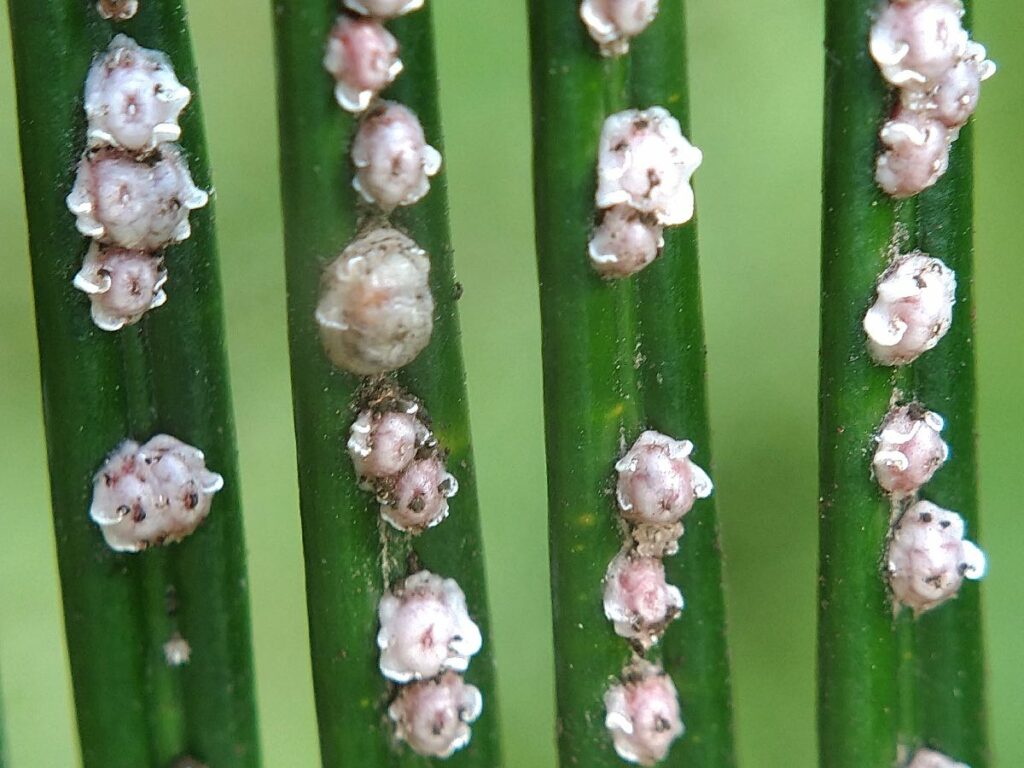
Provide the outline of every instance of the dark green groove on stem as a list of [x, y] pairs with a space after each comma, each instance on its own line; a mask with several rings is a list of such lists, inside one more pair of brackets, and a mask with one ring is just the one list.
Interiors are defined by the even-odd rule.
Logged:
[[[687, 603], [681, 618], [670, 625], [662, 643], [665, 665], [679, 688], [687, 732], [672, 752], [673, 765], [724, 768], [735, 765], [722, 567], [714, 496], [701, 502], [687, 515], [679, 554], [665, 560], [669, 582], [678, 585]], [[690, 439], [695, 445], [694, 460], [713, 476], [706, 384], [705, 348], [696, 223], [666, 229], [663, 255], [639, 275], [643, 397], [648, 426], [676, 437]], [[632, 44], [632, 92], [636, 106], [664, 105], [680, 122], [685, 135], [700, 143], [690, 132], [685, 15], [682, 1], [662, 2], [657, 22]]]
[[[951, 457], [922, 491], [922, 496], [965, 517], [969, 539], [985, 544], [980, 535], [977, 483], [973, 258], [972, 130], [968, 125], [953, 146], [949, 169], [936, 186], [918, 196], [919, 247], [947, 264], [957, 275], [957, 299], [952, 326], [942, 341], [913, 364], [917, 398], [945, 418], [943, 437], [951, 447]], [[917, 629], [919, 739], [923, 742], [975, 768], [986, 768], [991, 764], [985, 698], [985, 673], [979, 584], [966, 580], [958, 598], [920, 617]]]
[[[184, 9], [178, 0], [148, 0], [132, 22], [116, 26], [99, 18], [90, 2], [9, 0], [17, 80], [23, 173], [29, 226], [55, 531], [81, 746], [85, 768], [159, 766], [174, 754], [188, 753], [213, 766], [248, 768], [259, 765], [253, 690], [243, 541], [211, 205], [192, 214], [193, 237], [167, 251], [170, 301], [135, 328], [111, 334], [98, 330], [90, 321], [87, 298], [70, 285], [88, 245], [64, 204], [86, 136], [81, 92], [91, 59], [119, 30], [170, 55], [180, 79], [196, 93], [197, 86]], [[183, 544], [138, 555], [115, 555], [88, 517], [93, 475], [109, 452], [128, 436], [142, 441], [162, 430], [203, 449], [209, 465], [225, 476], [226, 488], [216, 497], [210, 519]], [[196, 95], [182, 120], [184, 148], [197, 185], [211, 188]], [[192, 646], [192, 662], [178, 670], [166, 670], [159, 636], [173, 621]], [[171, 585], [176, 596], [175, 616], [161, 619]]]
[[[404, 574], [404, 555], [411, 545], [424, 568], [456, 579], [466, 593], [471, 614], [484, 633], [484, 650], [473, 659], [465, 678], [484, 692], [484, 713], [474, 725], [472, 743], [443, 763], [454, 767], [481, 768], [501, 765], [498, 719], [479, 522], [458, 320], [444, 176], [433, 177], [431, 193], [419, 204], [397, 211], [391, 220], [430, 253], [435, 322], [431, 344], [397, 379], [425, 404], [441, 445], [450, 451], [448, 463], [460, 486], [446, 521], [413, 540], [382, 526], [373, 498], [358, 488], [345, 447], [360, 379], [333, 368], [323, 353], [314, 320], [322, 270], [355, 236], [360, 205], [352, 188], [348, 149], [356, 122], [333, 101], [332, 82], [321, 63], [328, 34], [337, 13], [332, 3], [319, 0], [275, 2], [282, 177], [293, 390], [311, 645], [323, 765], [425, 766], [437, 763], [394, 744], [384, 709], [393, 691], [378, 671], [377, 604], [383, 589], [382, 562], [396, 579]], [[400, 43], [405, 70], [384, 97], [408, 105], [421, 119], [429, 143], [442, 149], [429, 7], [389, 24]]]
[[826, 0], [826, 55], [819, 462], [820, 466], [820, 562], [818, 644], [818, 720], [820, 763], [824, 768], [881, 768], [895, 763], [898, 720], [897, 645], [882, 567], [890, 513], [888, 502], [870, 475], [872, 437], [888, 408], [893, 383], [890, 370], [874, 365], [866, 352], [862, 316], [871, 302], [877, 277], [886, 265], [895, 220], [894, 203], [874, 185], [874, 171], [878, 132], [891, 99], [866, 46], [876, 0]]
[[[533, 0], [529, 3], [533, 77], [535, 208], [542, 316], [549, 501], [560, 752], [562, 765], [621, 766], [604, 725], [603, 694], [630, 656], [627, 643], [615, 635], [601, 608], [601, 586], [607, 564], [621, 546], [613, 492], [613, 464], [624, 448], [647, 426], [696, 442], [700, 464], [708, 467], [709, 443], [705, 388], [704, 349], [694, 225], [667, 229], [664, 255], [635, 279], [603, 281], [588, 263], [587, 244], [594, 221], [597, 143], [605, 117], [627, 107], [665, 106], [686, 124], [686, 72], [682, 47], [685, 34], [681, 1], [663, 2], [656, 22], [634, 42], [629, 57], [603, 62], [580, 20], [575, 0]], [[671, 582], [682, 587], [688, 606], [651, 657], [661, 655], [680, 692], [687, 733], [673, 748], [663, 765], [729, 766], [734, 765], [719, 556], [713, 504], [702, 501], [689, 517], [680, 555], [665, 559]]]

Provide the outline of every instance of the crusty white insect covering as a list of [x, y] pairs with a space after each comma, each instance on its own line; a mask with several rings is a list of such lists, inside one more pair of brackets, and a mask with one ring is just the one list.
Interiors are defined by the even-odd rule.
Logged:
[[955, 760], [939, 752], [928, 749], [921, 749], [915, 753], [907, 768], [970, 768], [970, 766]]
[[107, 246], [94, 242], [86, 256], [82, 267], [73, 280], [74, 286], [89, 295], [91, 302], [91, 315], [94, 322], [101, 330], [114, 331], [139, 321], [146, 312], [165, 303], [167, 298], [163, 288], [168, 277], [161, 257], [144, 251]]
[[623, 760], [645, 766], [652, 766], [666, 757], [674, 741], [683, 734], [684, 728], [680, 714], [677, 691], [670, 677], [654, 664], [642, 659], [636, 659], [623, 673], [622, 681], [611, 686], [603, 697], [606, 710], [605, 724], [612, 737], [615, 751]]
[[67, 199], [68, 208], [77, 217], [76, 226], [83, 235], [123, 248], [156, 251], [188, 238], [192, 232], [188, 219], [190, 211], [205, 206], [209, 195], [194, 184], [180, 151], [173, 145], [163, 145], [145, 162], [140, 162], [122, 150], [106, 147], [95, 148], [86, 152], [79, 164], [75, 184]]
[[580, 6], [580, 16], [593, 40], [599, 45], [602, 55], [609, 57], [624, 55], [628, 52], [631, 39], [642, 33], [654, 20], [658, 12], [659, 0], [583, 0]]
[[965, 525], [961, 516], [927, 501], [918, 501], [905, 511], [893, 528], [888, 549], [888, 568], [890, 584], [896, 604], [910, 607], [916, 615], [934, 608], [956, 596], [964, 579], [981, 579], [986, 571], [986, 559], [984, 553], [973, 543], [964, 539]]
[[401, 368], [414, 360], [429, 342], [432, 333], [434, 304], [428, 282], [430, 263], [427, 254], [407, 236], [388, 226], [367, 232], [348, 245], [337, 259], [328, 266], [324, 276], [321, 296], [315, 315], [326, 354], [335, 365], [358, 375], [373, 375]]
[[166, 641], [162, 647], [164, 654], [166, 664], [171, 667], [179, 667], [189, 663], [191, 656], [191, 647], [188, 641], [177, 632], [171, 638]]
[[664, 245], [663, 228], [652, 215], [643, 213], [625, 205], [616, 205], [604, 211], [600, 221], [593, 233], [588, 246], [591, 262], [595, 270], [604, 277], [613, 278], [625, 277], [640, 271], [655, 259]]
[[464, 593], [455, 581], [426, 571], [420, 571], [405, 579], [398, 587], [382, 596], [378, 609], [380, 624], [377, 641], [380, 651], [379, 668], [386, 678], [401, 683], [433, 677], [446, 670], [465, 671], [471, 658], [482, 647], [482, 637], [479, 629], [469, 616]]
[[148, 150], [161, 143], [175, 141], [180, 137], [179, 115], [189, 102], [192, 93], [179, 82], [167, 54], [160, 51], [143, 48], [126, 35], [120, 34], [113, 39], [106, 52], [98, 57], [91, 66], [85, 84], [84, 106], [88, 122], [88, 139], [90, 143], [119, 146], [135, 151]]
[[449, 514], [449, 499], [458, 492], [458, 483], [454, 476], [447, 471], [442, 457], [436, 454], [414, 461], [396, 477], [393, 488], [381, 505], [381, 517], [397, 530], [413, 533], [420, 533], [441, 523]]
[[693, 444], [688, 440], [678, 440], [651, 429], [642, 433], [630, 449], [615, 465], [618, 475], [616, 496], [622, 516], [631, 523], [660, 525], [676, 523], [691, 510], [696, 500], [710, 496], [714, 486], [706, 472], [692, 461]]
[[402, 104], [385, 101], [368, 111], [361, 123], [352, 144], [351, 159], [356, 170], [353, 180], [353, 186], [365, 200], [388, 212], [399, 206], [407, 206], [419, 201], [430, 191], [429, 178], [440, 170], [442, 159], [440, 153], [427, 143], [422, 125], [416, 115]]
[[876, 165], [876, 182], [885, 192], [896, 198], [910, 197], [934, 185], [948, 169], [950, 135], [948, 129], [941, 123], [922, 114], [903, 108], [897, 115], [882, 126], [879, 136], [884, 150], [878, 157]]
[[683, 597], [678, 588], [667, 583], [664, 564], [659, 558], [638, 556], [627, 550], [623, 550], [611, 562], [606, 573], [603, 604], [606, 617], [613, 623], [616, 634], [632, 641], [643, 649], [649, 648], [659, 641], [665, 629], [679, 614], [683, 607]]
[[223, 477], [206, 468], [204, 455], [200, 450], [168, 435], [159, 434], [142, 445], [130, 440], [122, 443], [106, 461], [95, 477], [90, 516], [100, 527], [108, 545], [116, 551], [138, 552], [150, 546], [180, 541], [192, 533], [208, 516], [214, 495], [224, 486]]
[[899, 497], [915, 493], [928, 482], [949, 457], [949, 449], [940, 434], [944, 426], [942, 417], [916, 403], [895, 407], [887, 414], [878, 435], [878, 443], [872, 462], [876, 480], [883, 489]]
[[869, 48], [885, 79], [900, 90], [901, 107], [897, 115], [882, 127], [880, 137], [885, 148], [876, 165], [876, 181], [883, 190], [897, 198], [914, 195], [934, 184], [947, 171], [949, 147], [977, 106], [981, 82], [995, 73], [995, 64], [987, 59], [985, 48], [971, 39], [962, 25], [964, 10], [961, 0], [891, 0], [880, 13], [871, 30]]
[[429, 431], [416, 416], [419, 406], [410, 403], [404, 411], [390, 410], [379, 412], [368, 409], [361, 411], [351, 426], [347, 447], [361, 485], [365, 490], [375, 489], [377, 481], [395, 477], [405, 470], [413, 461], [418, 450], [425, 445], [430, 436]]
[[867, 336], [868, 348], [875, 361], [883, 365], [900, 365], [912, 362], [926, 352], [934, 348], [950, 328], [956, 297], [956, 274], [940, 260], [919, 251], [898, 257], [880, 278], [876, 289], [877, 299], [865, 315], [863, 326]]
[[138, 0], [99, 0], [96, 7], [99, 14], [106, 19], [111, 19], [115, 21], [123, 21], [134, 17], [138, 10], [139, 4]]
[[882, 11], [872, 28], [870, 38], [870, 51], [886, 80], [903, 89], [926, 90], [940, 79], [966, 54], [970, 35], [962, 28], [963, 4], [958, 0], [893, 0]]
[[603, 209], [618, 205], [626, 205], [640, 212], [651, 214], [662, 225], [677, 225], [689, 221], [694, 213], [694, 195], [690, 183], [691, 176], [702, 162], [702, 153], [683, 136], [679, 122], [663, 107], [654, 106], [644, 110], [628, 110], [611, 115], [605, 121], [599, 142], [597, 207]]
[[424, 0], [343, 0], [344, 6], [350, 10], [362, 15], [385, 19], [389, 19], [409, 13], [419, 9], [424, 6]]
[[395, 726], [396, 736], [420, 755], [445, 758], [467, 745], [471, 738], [470, 724], [480, 716], [483, 703], [480, 691], [474, 686], [464, 682], [460, 675], [447, 671], [439, 678], [415, 682], [402, 687], [387, 711]]
[[323, 63], [325, 68], [336, 80], [335, 97], [339, 105], [346, 110], [355, 113], [364, 111], [375, 97], [395, 79], [403, 69], [397, 40], [380, 22], [370, 18], [359, 18], [343, 15], [338, 17], [330, 35]]

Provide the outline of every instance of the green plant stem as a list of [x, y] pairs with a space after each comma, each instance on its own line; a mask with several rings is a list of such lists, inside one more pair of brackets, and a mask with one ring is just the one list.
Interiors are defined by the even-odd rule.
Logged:
[[[667, 229], [665, 254], [638, 278], [608, 282], [599, 278], [587, 259], [587, 244], [594, 221], [597, 143], [605, 117], [626, 107], [666, 106], [685, 122], [686, 74], [680, 47], [684, 35], [682, 2], [663, 2], [656, 23], [635, 41], [629, 58], [603, 62], [579, 19], [577, 3], [534, 0], [529, 4], [533, 77], [535, 205], [542, 316], [549, 502], [560, 754], [562, 765], [621, 766], [604, 726], [603, 694], [629, 658], [628, 644], [614, 634], [601, 606], [601, 586], [607, 565], [622, 544], [611, 487], [614, 461], [645, 426], [696, 441], [700, 463], [707, 467], [709, 444], [705, 396], [704, 348], [694, 226]], [[665, 765], [732, 766], [733, 760], [719, 555], [713, 505], [703, 501], [689, 516], [680, 554], [665, 561], [673, 583], [681, 585], [688, 603], [684, 615], [669, 628], [662, 644], [665, 665], [678, 687], [688, 732], [672, 750]]]
[[[184, 9], [178, 0], [147, 0], [131, 23], [116, 26], [99, 18], [91, 2], [9, 0], [18, 90], [21, 148], [32, 259], [53, 509], [69, 651], [84, 766], [110, 768], [159, 765], [184, 752], [219, 768], [248, 768], [259, 765], [241, 519], [211, 206], [192, 214], [193, 237], [167, 251], [170, 302], [133, 328], [106, 334], [91, 323], [87, 298], [70, 285], [88, 246], [64, 205], [86, 137], [81, 90], [91, 60], [119, 30], [170, 55], [180, 79], [196, 93], [197, 87]], [[123, 556], [110, 551], [88, 516], [93, 476], [107, 454], [126, 438], [147, 440], [153, 431], [165, 431], [204, 450], [209, 466], [225, 476], [226, 488], [216, 497], [209, 520], [186, 542], [163, 550]], [[192, 647], [192, 662], [178, 670], [167, 670], [162, 651], [168, 585], [176, 595], [176, 622]], [[184, 147], [197, 185], [211, 187], [196, 96], [182, 119]]]
[[868, 355], [861, 323], [878, 277], [887, 263], [895, 218], [894, 205], [873, 183], [878, 131], [890, 98], [866, 47], [875, 0], [826, 0], [826, 54], [820, 406], [820, 561], [818, 645], [818, 720], [820, 764], [827, 768], [857, 768], [892, 765], [896, 759], [897, 727], [897, 647], [882, 566], [890, 513], [889, 504], [870, 475], [872, 436], [887, 410], [893, 386], [889, 370], [874, 365]]
[[[331, 79], [321, 65], [326, 38], [337, 14], [330, 2], [305, 0], [275, 3], [282, 171], [292, 373], [310, 634], [323, 765], [421, 766], [435, 763], [395, 744], [384, 712], [393, 689], [380, 675], [375, 641], [378, 602], [384, 588], [381, 543], [387, 548], [384, 564], [393, 579], [405, 572], [404, 554], [412, 547], [425, 569], [457, 579], [486, 641], [482, 652], [474, 657], [465, 678], [484, 692], [484, 713], [474, 725], [471, 744], [445, 761], [446, 765], [481, 768], [501, 765], [497, 713], [478, 513], [458, 323], [444, 176], [433, 177], [431, 193], [420, 203], [395, 213], [393, 222], [430, 253], [435, 315], [432, 343], [397, 377], [402, 385], [424, 402], [441, 445], [449, 451], [448, 466], [461, 485], [446, 521], [413, 540], [384, 528], [371, 495], [359, 489], [345, 447], [360, 379], [332, 367], [322, 350], [313, 317], [323, 268], [355, 237], [358, 210], [347, 152], [356, 122], [333, 101]], [[419, 116], [431, 145], [441, 147], [430, 14], [427, 7], [389, 25], [400, 42], [404, 71], [385, 97], [407, 105]]]
[[[877, 559], [888, 518], [866, 470], [866, 443], [893, 388], [942, 415], [946, 421], [945, 438], [952, 448], [951, 459], [923, 490], [921, 496], [964, 515], [972, 536], [977, 536], [972, 273], [972, 199], [969, 127], [953, 145], [949, 170], [934, 188], [896, 205], [876, 189], [872, 180], [877, 131], [890, 100], [865, 47], [874, 4], [831, 2], [829, 12], [823, 288], [822, 399], [822, 569], [819, 678], [822, 763], [828, 766], [860, 766], [894, 759], [896, 739], [907, 748], [930, 746], [978, 768], [988, 765], [981, 627], [977, 586], [966, 584], [959, 598], [914, 620], [905, 613], [891, 626]], [[941, 342], [907, 369], [887, 373], [867, 362], [859, 320], [870, 301], [871, 289], [894, 241], [904, 253], [916, 248], [943, 260], [958, 276], [958, 301], [951, 330]], [[898, 680], [898, 695], [889, 681]], [[895, 705], [899, 719], [889, 716]]]

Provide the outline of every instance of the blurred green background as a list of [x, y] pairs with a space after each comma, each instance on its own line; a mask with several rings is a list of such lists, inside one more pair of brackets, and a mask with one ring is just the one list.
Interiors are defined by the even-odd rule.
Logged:
[[[745, 765], [758, 768], [810, 768], [814, 761], [814, 643], [816, 531], [815, 447], [822, 10], [820, 0], [756, 3], [735, 0], [690, 0], [693, 140], [706, 154], [697, 178], [709, 348], [716, 486], [722, 515], [739, 745]], [[435, 4], [457, 269], [466, 290], [461, 304], [493, 607], [508, 762], [513, 768], [553, 766], [553, 718], [538, 316], [532, 234], [526, 25], [524, 0], [430, 0]], [[192, 0], [192, 13], [218, 197], [229, 338], [243, 475], [263, 740], [268, 767], [311, 768], [318, 762], [308, 660], [286, 347], [270, 2]], [[983, 0], [976, 4], [976, 33], [1003, 71], [986, 86], [977, 127], [978, 346], [980, 359], [983, 543], [993, 566], [984, 586], [997, 766], [1024, 764], [1024, 667], [1018, 655], [1024, 628], [1021, 479], [1023, 417], [1018, 383], [1024, 378], [1024, 264], [1019, 241], [1024, 171], [1024, 5], [1014, 0]], [[11, 758], [15, 766], [71, 766], [75, 745], [51, 533], [6, 16], [0, 18], [0, 242], [4, 243], [0, 303], [0, 390], [2, 529], [0, 533], [0, 662]]]

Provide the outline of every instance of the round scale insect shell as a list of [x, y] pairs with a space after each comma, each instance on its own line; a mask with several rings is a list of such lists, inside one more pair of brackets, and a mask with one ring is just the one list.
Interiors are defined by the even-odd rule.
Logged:
[[966, 54], [970, 36], [962, 26], [963, 6], [960, 0], [913, 0], [886, 3], [872, 27], [869, 44], [871, 54], [889, 82], [904, 89], [927, 90], [946, 73]]
[[368, 409], [361, 412], [351, 426], [347, 446], [356, 474], [364, 488], [370, 489], [375, 481], [396, 476], [407, 468], [414, 461], [417, 450], [429, 439], [429, 432], [416, 416], [418, 408], [414, 406], [408, 410], [376, 412]]
[[386, 213], [399, 206], [407, 206], [419, 201], [430, 191], [429, 178], [440, 170], [442, 160], [439, 152], [427, 143], [421, 123], [413, 112], [401, 104], [385, 101], [368, 111], [359, 126], [352, 144], [351, 157], [355, 170], [352, 185], [367, 202], [376, 205]]
[[438, 678], [419, 681], [402, 686], [387, 712], [395, 726], [396, 736], [407, 744], [418, 754], [430, 757], [446, 758], [467, 745], [471, 738], [470, 724], [480, 716], [483, 702], [480, 691], [463, 680], [461, 676], [453, 672], [446, 672]]
[[344, 7], [358, 14], [384, 19], [394, 18], [414, 11], [423, 7], [425, 0], [343, 0]]
[[413, 461], [397, 477], [392, 494], [393, 498], [381, 505], [381, 515], [390, 525], [398, 530], [416, 534], [439, 524], [449, 515], [449, 499], [457, 493], [458, 481], [446, 470], [444, 460], [437, 454]]
[[664, 564], [658, 558], [637, 556], [627, 550], [622, 550], [611, 562], [606, 573], [603, 600], [605, 616], [613, 623], [616, 634], [634, 642], [646, 650], [658, 642], [668, 624], [678, 616], [684, 605], [683, 597], [679, 589], [667, 583]]
[[118, 149], [100, 148], [87, 151], [80, 162], [74, 186], [67, 198], [68, 209], [76, 216], [76, 226], [83, 235], [127, 249], [157, 251], [188, 238], [192, 232], [188, 219], [190, 211], [205, 206], [209, 195], [195, 186], [181, 153], [174, 145], [164, 144], [155, 154], [142, 162]]
[[682, 224], [694, 216], [694, 195], [690, 179], [703, 160], [702, 153], [683, 136], [679, 122], [663, 107], [652, 107], [645, 110], [628, 110], [611, 115], [605, 120], [599, 142], [598, 154], [596, 204], [602, 209], [623, 205], [653, 216], [658, 223], [668, 226]]
[[965, 764], [957, 761], [940, 752], [928, 749], [921, 749], [916, 751], [907, 768], [971, 768]]
[[139, 5], [139, 0], [98, 0], [96, 7], [99, 14], [102, 18], [118, 21], [125, 21], [135, 16], [138, 11]]
[[191, 91], [178, 81], [169, 57], [161, 51], [143, 48], [126, 35], [120, 34], [112, 40], [107, 50], [93, 62], [86, 79], [84, 97], [84, 107], [88, 121], [88, 138], [91, 143], [120, 146], [133, 151], [148, 150], [161, 143], [177, 141], [181, 134], [179, 115], [191, 99]]
[[888, 194], [896, 198], [905, 198], [915, 195], [932, 186], [944, 175], [948, 167], [950, 142], [952, 137], [948, 128], [940, 122], [903, 107], [895, 117], [884, 124], [880, 132], [880, 138], [883, 148], [877, 159], [875, 176], [877, 185]]
[[592, 265], [599, 274], [607, 278], [623, 278], [639, 272], [656, 259], [664, 245], [663, 228], [653, 217], [643, 214], [625, 205], [618, 205], [605, 210], [587, 246]]
[[356, 18], [346, 15], [338, 17], [330, 35], [323, 63], [325, 68], [336, 80], [335, 95], [338, 104], [348, 111], [356, 113], [364, 111], [381, 91], [394, 81], [404, 67], [399, 57], [399, 42], [380, 22], [370, 18]]
[[609, 57], [620, 56], [628, 53], [630, 40], [647, 29], [658, 13], [659, 5], [658, 0], [584, 0], [580, 5], [580, 16], [591, 37], [600, 47], [602, 55]]
[[986, 569], [985, 554], [973, 543], [964, 539], [965, 529], [963, 517], [924, 500], [915, 503], [903, 513], [893, 529], [888, 549], [889, 582], [897, 605], [909, 606], [916, 615], [934, 609], [957, 595], [965, 578], [974, 580], [982, 578]]
[[606, 727], [611, 735], [616, 753], [625, 761], [645, 766], [652, 766], [665, 759], [674, 741], [683, 734], [684, 728], [680, 714], [677, 691], [670, 677], [656, 665], [638, 658], [623, 673], [622, 681], [612, 685], [605, 694]]
[[74, 286], [88, 295], [91, 301], [91, 315], [94, 322], [102, 330], [115, 331], [139, 321], [147, 311], [162, 306], [168, 298], [163, 288], [168, 278], [162, 258], [143, 251], [124, 249], [112, 246], [105, 247], [94, 241], [80, 269], [73, 281]]
[[887, 415], [878, 434], [878, 443], [872, 462], [875, 478], [885, 491], [901, 497], [915, 493], [929, 481], [949, 457], [949, 448], [940, 436], [945, 423], [941, 416], [915, 403], [893, 408]]
[[616, 494], [619, 508], [624, 518], [635, 524], [651, 524], [662, 525], [676, 523], [691, 510], [697, 499], [709, 497], [713, 490], [713, 484], [706, 472], [692, 461], [693, 444], [687, 440], [678, 440], [652, 430], [644, 431], [631, 448], [615, 465], [618, 475]]
[[127, 440], [110, 456], [96, 476], [90, 517], [99, 525], [107, 543], [114, 551], [139, 552], [151, 546], [180, 541], [195, 531], [209, 514], [213, 496], [223, 487], [223, 477], [206, 468], [204, 455], [197, 449], [169, 435], [159, 434], [141, 446]]
[[377, 641], [380, 652], [379, 667], [385, 677], [399, 683], [406, 683], [412, 680], [431, 678], [446, 670], [466, 671], [471, 657], [482, 647], [482, 637], [479, 629], [469, 616], [464, 593], [454, 580], [441, 577], [427, 571], [420, 571], [406, 578], [399, 587], [382, 595], [378, 610], [380, 625]]
[[327, 267], [316, 315], [322, 341], [327, 357], [336, 365], [358, 375], [374, 375], [398, 369], [412, 362], [428, 344], [432, 333], [434, 304], [428, 282], [430, 263], [426, 253], [409, 238], [395, 229], [384, 227], [366, 233], [347, 246], [339, 257]]
[[863, 322], [869, 351], [875, 361], [882, 365], [900, 365], [912, 362], [938, 344], [948, 331], [952, 323], [957, 287], [955, 273], [940, 260], [918, 251], [897, 258], [880, 277], [876, 289], [876, 300], [865, 316]]

